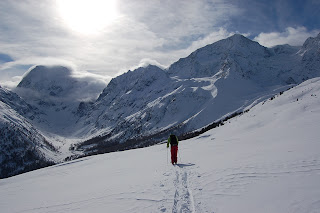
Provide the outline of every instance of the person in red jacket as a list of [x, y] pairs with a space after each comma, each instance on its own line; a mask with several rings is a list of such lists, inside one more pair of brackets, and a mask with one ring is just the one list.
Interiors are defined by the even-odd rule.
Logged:
[[171, 134], [168, 139], [167, 146], [168, 149], [169, 147], [169, 143], [171, 146], [171, 160], [172, 164], [177, 164], [177, 160], [178, 146], [178, 142], [179, 144], [178, 140], [177, 136], [176, 136], [173, 134]]

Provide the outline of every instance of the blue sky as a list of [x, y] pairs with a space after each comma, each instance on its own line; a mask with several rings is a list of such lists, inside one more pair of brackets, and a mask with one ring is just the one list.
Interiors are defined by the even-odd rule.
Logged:
[[240, 33], [268, 47], [280, 44], [301, 45], [310, 36], [315, 37], [320, 31], [320, 0], [271, 0], [267, 1], [239, 0], [108, 0], [28, 0], [24, 1], [16, 0], [1, 0], [0, 5], [0, 84], [9, 87], [14, 87], [29, 68], [35, 65], [51, 65], [55, 64], [71, 66], [78, 74], [92, 75], [103, 79], [107, 82], [114, 77], [130, 69], [150, 63], [166, 67], [180, 58], [188, 56], [191, 52], [201, 47], [230, 36], [235, 33]]

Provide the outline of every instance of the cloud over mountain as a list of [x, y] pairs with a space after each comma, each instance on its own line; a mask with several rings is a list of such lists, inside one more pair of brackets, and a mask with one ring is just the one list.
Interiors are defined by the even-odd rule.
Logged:
[[[319, 4], [315, 1], [294, 2], [289, 0], [267, 2], [250, 0], [238, 1], [220, 0], [198, 1], [193, 0], [187, 1], [178, 0], [174, 1], [153, 1], [141, 0], [133, 2], [128, 0], [117, 0], [117, 11], [119, 15], [113, 23], [102, 29], [96, 35], [82, 35], [70, 29], [61, 16], [56, 1], [46, 0], [41, 1], [31, 0], [27, 2], [4, 0], [0, 2], [0, 28], [1, 32], [0, 39], [1, 53], [10, 56], [14, 61], [5, 61], [0, 66], [1, 77], [0, 83], [6, 82], [12, 86], [16, 81], [11, 78], [22, 75], [29, 67], [39, 64], [45, 65], [58, 64], [62, 61], [75, 64], [78, 70], [85, 70], [92, 73], [113, 77], [139, 64], [141, 60], [148, 58], [158, 62], [164, 66], [168, 66], [181, 57], [185, 57], [198, 48], [227, 37], [235, 33], [245, 34], [260, 41], [262, 45], [269, 46], [286, 43], [297, 45], [299, 40], [304, 40], [310, 36], [316, 36], [312, 33], [319, 28], [318, 8]], [[83, 0], [93, 4], [100, 1]]]
[[46, 100], [47, 99], [57, 100], [70, 102], [87, 101], [96, 99], [102, 90], [108, 83], [108, 78], [102, 78], [93, 74], [85, 72], [75, 72], [72, 68], [61, 66], [47, 66], [39, 65], [32, 68], [26, 73], [21, 81], [15, 90], [17, 93], [24, 97], [33, 98]]
[[316, 36], [319, 32], [320, 29], [309, 31], [304, 27], [299, 27], [295, 28], [291, 27], [289, 27], [283, 32], [279, 32], [261, 33], [257, 36], [254, 39], [262, 45], [269, 47], [271, 47], [277, 45], [288, 44], [296, 46], [301, 46], [303, 41], [307, 38]]

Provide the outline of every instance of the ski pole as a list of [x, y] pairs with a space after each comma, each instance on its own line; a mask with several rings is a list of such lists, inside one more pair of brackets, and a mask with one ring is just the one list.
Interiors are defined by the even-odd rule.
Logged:
[[168, 163], [168, 146], [167, 148], [167, 165]]

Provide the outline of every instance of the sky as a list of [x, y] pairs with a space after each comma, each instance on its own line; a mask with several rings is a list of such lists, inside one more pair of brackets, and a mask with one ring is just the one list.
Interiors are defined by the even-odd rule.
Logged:
[[165, 68], [180, 58], [185, 57], [197, 49], [206, 45], [239, 33], [268, 47], [280, 44], [287, 44], [299, 46], [309, 37], [315, 37], [320, 31], [320, 0], [314, 0], [180, 0], [56, 0], [0, 0], [0, 85], [9, 88], [14, 88], [19, 82], [27, 71], [36, 65], [62, 65], [70, 67], [79, 75], [90, 75], [105, 81], [106, 85], [110, 79], [124, 72], [149, 64], [153, 64]]

